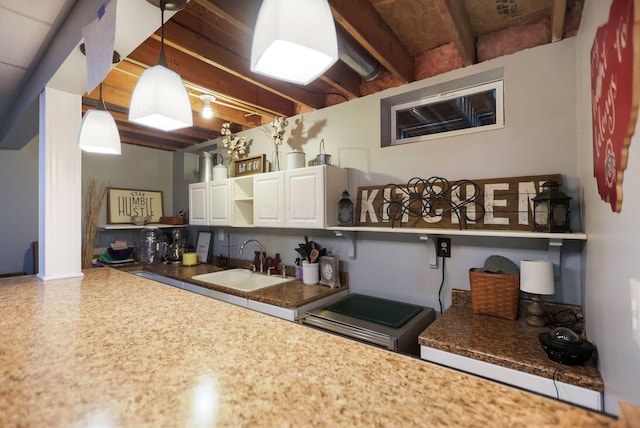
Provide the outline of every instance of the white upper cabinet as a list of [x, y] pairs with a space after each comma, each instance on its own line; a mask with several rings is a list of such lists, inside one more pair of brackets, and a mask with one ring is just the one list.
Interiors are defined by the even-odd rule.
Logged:
[[267, 227], [287, 227], [320, 229], [337, 224], [338, 203], [343, 191], [347, 189], [348, 183], [348, 173], [346, 169], [323, 165], [262, 174], [254, 176], [254, 222], [256, 226]]
[[195, 225], [251, 227], [283, 227], [321, 229], [337, 224], [338, 204], [343, 191], [348, 188], [348, 173], [346, 169], [323, 165], [317, 166], [238, 177], [228, 179], [196, 183], [189, 185], [189, 224]]
[[215, 226], [228, 226], [232, 224], [231, 193], [231, 183], [229, 179], [223, 179], [214, 181], [208, 182], [207, 186], [208, 198], [208, 225]]
[[197, 182], [189, 185], [189, 225], [208, 225], [208, 205], [207, 182]]
[[254, 197], [253, 202], [254, 225], [261, 227], [285, 227], [284, 209], [285, 203], [285, 191], [284, 189], [285, 171], [274, 172], [258, 174], [253, 176]]

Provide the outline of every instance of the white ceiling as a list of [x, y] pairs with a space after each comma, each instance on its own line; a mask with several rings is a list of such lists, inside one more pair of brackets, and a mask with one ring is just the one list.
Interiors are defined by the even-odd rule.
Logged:
[[76, 0], [0, 0], [0, 45], [0, 117], [3, 117], [12, 99], [16, 96], [21, 82], [26, 77], [27, 71], [31, 69], [39, 59], [54, 35], [66, 15]]
[[[0, 149], [20, 149], [38, 133], [38, 94], [47, 86], [83, 96], [87, 89], [86, 59], [77, 48], [82, 41], [82, 29], [96, 18], [98, 9], [107, 2], [116, 0], [0, 0], [0, 99]], [[117, 4], [115, 48], [124, 58], [160, 27], [160, 9], [145, 0], [119, 0]], [[167, 21], [175, 12], [166, 11], [164, 16]]]

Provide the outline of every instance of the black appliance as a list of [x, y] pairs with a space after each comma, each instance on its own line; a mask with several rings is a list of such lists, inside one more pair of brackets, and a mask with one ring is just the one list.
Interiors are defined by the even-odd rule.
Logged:
[[347, 297], [327, 306], [309, 311], [301, 322], [307, 325], [390, 350], [415, 356], [419, 356], [418, 335], [430, 324], [435, 320], [435, 311], [431, 308], [375, 297], [357, 294], [352, 294]]
[[565, 327], [559, 327], [550, 332], [541, 332], [538, 336], [540, 342], [550, 359], [556, 362], [568, 365], [580, 365], [587, 361], [593, 353], [595, 348], [589, 341], [582, 339], [573, 331]]

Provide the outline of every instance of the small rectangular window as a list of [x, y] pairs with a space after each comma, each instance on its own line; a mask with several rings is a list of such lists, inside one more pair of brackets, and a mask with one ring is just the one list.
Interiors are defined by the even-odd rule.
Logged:
[[500, 69], [490, 72], [413, 91], [381, 100], [381, 147], [411, 143], [450, 136], [496, 129], [504, 127], [503, 82]]

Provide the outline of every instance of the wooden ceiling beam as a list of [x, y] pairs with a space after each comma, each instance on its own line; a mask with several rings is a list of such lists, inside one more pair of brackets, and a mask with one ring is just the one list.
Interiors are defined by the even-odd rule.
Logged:
[[130, 144], [154, 149], [170, 151], [175, 151], [183, 149], [188, 147], [188, 146], [181, 144], [168, 143], [160, 142], [156, 139], [152, 139], [138, 136], [139, 135], [129, 135], [125, 133], [120, 135], [122, 143]]
[[566, 10], [567, 5], [566, 0], [552, 0], [551, 13], [551, 42], [555, 42], [559, 41], [563, 39], [564, 25]]
[[323, 76], [319, 77], [322, 81], [330, 86], [336, 91], [345, 97], [346, 101], [353, 99], [359, 98], [361, 95], [360, 87], [361, 79], [359, 75], [355, 73], [345, 64], [339, 61], [338, 60]]
[[240, 2], [236, 0], [193, 0], [191, 2], [199, 5], [210, 12], [220, 17], [238, 29], [246, 34], [252, 34], [254, 25], [257, 18], [260, 2], [253, 0], [244, 0]]
[[474, 64], [476, 60], [475, 37], [472, 30], [469, 17], [465, 8], [465, 3], [458, 0], [434, 0], [433, 4], [439, 13], [445, 28], [452, 42], [459, 52], [462, 58], [464, 65], [467, 66]]
[[335, 21], [339, 23], [348, 33], [392, 74], [403, 83], [408, 83], [414, 80], [414, 60], [400, 40], [391, 30], [367, 0], [329, 0]]

